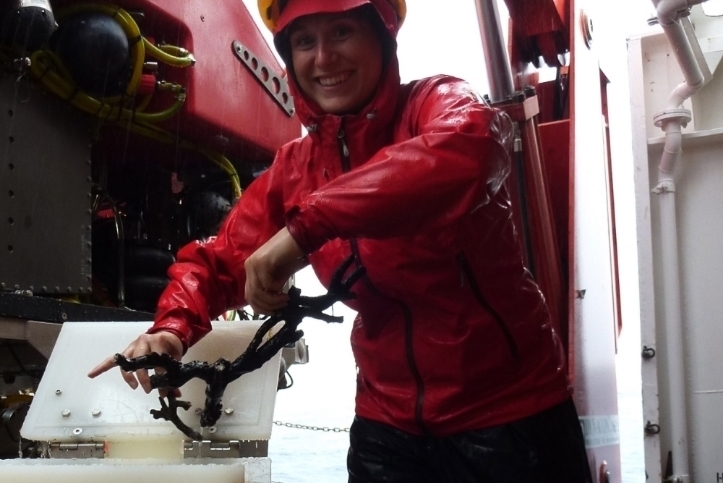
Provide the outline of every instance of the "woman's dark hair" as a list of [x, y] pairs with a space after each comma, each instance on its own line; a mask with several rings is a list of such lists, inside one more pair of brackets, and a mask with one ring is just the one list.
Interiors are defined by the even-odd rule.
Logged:
[[[383, 65], [386, 66], [396, 51], [396, 41], [387, 29], [381, 17], [372, 4], [367, 4], [353, 10], [358, 11], [362, 18], [369, 22], [376, 37], [381, 40], [383, 59]], [[288, 26], [274, 38], [274, 43], [279, 54], [286, 64], [287, 70], [292, 71], [291, 50], [289, 32], [292, 23]], [[281, 0], [279, 8], [283, 9], [289, 0]]]

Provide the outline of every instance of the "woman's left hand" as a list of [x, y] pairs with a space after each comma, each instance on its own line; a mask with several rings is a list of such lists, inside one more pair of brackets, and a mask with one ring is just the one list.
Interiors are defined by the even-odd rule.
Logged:
[[270, 315], [286, 306], [288, 302], [288, 297], [282, 290], [289, 277], [308, 264], [305, 255], [286, 228], [283, 228], [249, 257], [245, 263], [246, 278], [245, 293], [246, 302], [252, 307], [255, 313]]

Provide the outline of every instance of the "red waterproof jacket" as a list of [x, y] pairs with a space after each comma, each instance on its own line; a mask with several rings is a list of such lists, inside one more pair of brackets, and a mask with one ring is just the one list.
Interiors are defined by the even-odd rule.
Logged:
[[285, 225], [306, 253], [320, 281], [327, 285], [335, 269], [353, 252], [367, 275], [352, 288], [358, 297], [348, 304], [358, 312], [350, 339], [358, 367], [357, 414], [415, 434], [447, 435], [504, 423], [531, 415], [570, 397], [560, 340], [552, 328], [544, 298], [523, 264], [522, 252], [512, 223], [510, 202], [503, 183], [510, 169], [507, 149], [511, 131], [510, 119], [485, 105], [465, 82], [443, 75], [400, 86], [396, 58], [391, 59], [374, 99], [357, 115], [322, 115], [300, 96], [291, 78], [298, 116], [310, 134], [281, 148], [271, 168], [253, 182], [229, 215], [215, 240], [183, 247], [169, 273], [172, 281], [161, 298], [153, 331], [172, 330], [190, 347], [210, 330], [209, 321], [227, 309], [244, 305], [244, 260]]

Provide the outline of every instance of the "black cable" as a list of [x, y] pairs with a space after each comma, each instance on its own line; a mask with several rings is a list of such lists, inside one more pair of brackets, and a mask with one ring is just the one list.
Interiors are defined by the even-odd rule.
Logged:
[[0, 343], [0, 347], [5, 346], [9, 351], [16, 364], [22, 373], [27, 375], [33, 378], [39, 378], [42, 374], [43, 370], [32, 372], [25, 367], [15, 351], [11, 344], [5, 343]]
[[[8, 436], [13, 443], [20, 443], [20, 439], [16, 439], [10, 429], [8, 424], [3, 424], [3, 426], [5, 429], [8, 435]], [[9, 419], [8, 422], [9, 423]]]
[[281, 390], [289, 389], [290, 388], [294, 385], [294, 381], [293, 378], [287, 369], [285, 372], [285, 376], [287, 376], [290, 381], [290, 384], [285, 387], [280, 389]]

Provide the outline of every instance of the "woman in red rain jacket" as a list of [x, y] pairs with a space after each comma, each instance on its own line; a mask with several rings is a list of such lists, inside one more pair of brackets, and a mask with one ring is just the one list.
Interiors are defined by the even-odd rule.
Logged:
[[[521, 248], [513, 227], [509, 198], [504, 183], [510, 168], [508, 151], [512, 125], [506, 116], [484, 104], [466, 82], [443, 75], [400, 86], [395, 37], [406, 9], [403, 0], [259, 0], [262, 17], [273, 30], [275, 44], [289, 67], [289, 85], [295, 97], [296, 112], [309, 134], [282, 147], [271, 167], [250, 185], [213, 240], [184, 247], [169, 272], [171, 282], [161, 298], [153, 327], [123, 351], [128, 358], [161, 351], [178, 358], [211, 329], [210, 320], [232, 307], [248, 304], [257, 312], [270, 314], [286, 305], [288, 298], [281, 290], [288, 277], [309, 261], [322, 283], [327, 285], [335, 269], [349, 256], [366, 269], [365, 277], [352, 288], [357, 297], [348, 304], [358, 312], [350, 338], [358, 369], [355, 419], [351, 428], [348, 464], [351, 482], [539, 482], [578, 483], [591, 481], [578, 419], [571, 400], [561, 343], [552, 327], [545, 300], [524, 265]], [[151, 391], [146, 371], [122, 374], [129, 385]], [[114, 366], [110, 357], [90, 373], [92, 378]]]

